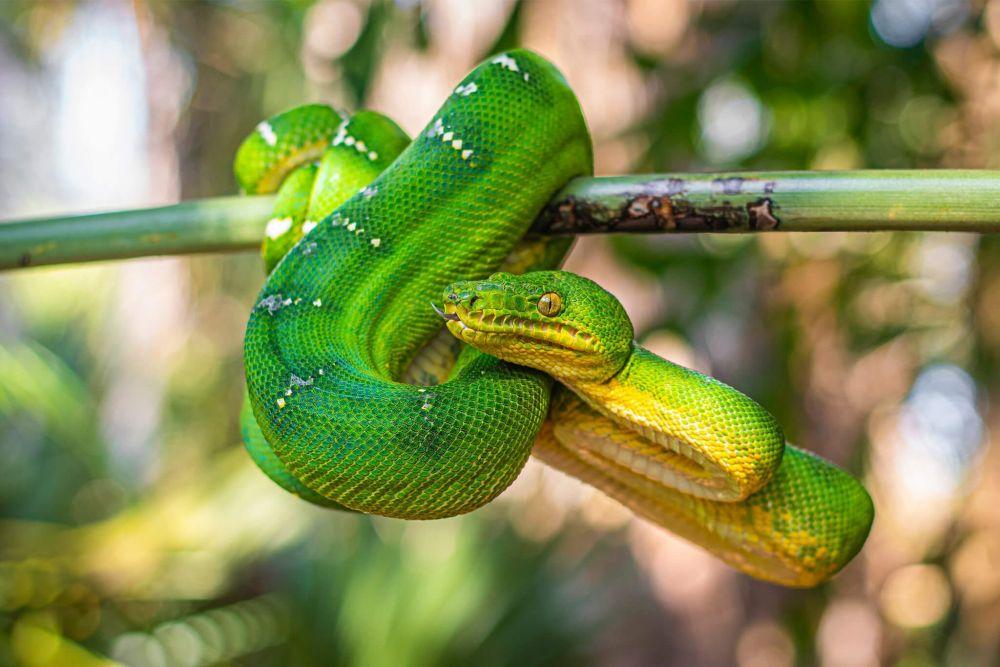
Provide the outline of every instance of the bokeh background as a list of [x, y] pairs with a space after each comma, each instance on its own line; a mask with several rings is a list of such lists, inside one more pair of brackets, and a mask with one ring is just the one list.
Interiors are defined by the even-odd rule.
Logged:
[[[878, 514], [866, 549], [835, 581], [811, 591], [787, 591], [737, 574], [701, 551], [632, 517], [600, 494], [534, 462], [499, 500], [470, 516], [428, 523], [407, 523], [320, 511], [284, 493], [255, 470], [238, 442], [242, 331], [263, 272], [258, 256], [169, 257], [0, 275], [0, 665], [426, 665], [985, 666], [1000, 663], [1000, 404], [987, 400], [1000, 386], [1000, 239], [957, 234], [827, 234], [594, 238], [579, 242], [568, 264], [621, 297], [644, 344], [670, 359], [711, 373], [751, 394], [779, 417], [791, 439], [861, 475], [875, 500]], [[1000, 0], [885, 0], [850, 2], [336, 0], [253, 2], [34, 2], [0, 1], [0, 217], [140, 206], [235, 192], [230, 165], [237, 144], [264, 116], [310, 100], [382, 110], [416, 133], [467, 70], [497, 48], [524, 44], [555, 60], [577, 92], [593, 131], [599, 174], [673, 170], [1000, 167]]]

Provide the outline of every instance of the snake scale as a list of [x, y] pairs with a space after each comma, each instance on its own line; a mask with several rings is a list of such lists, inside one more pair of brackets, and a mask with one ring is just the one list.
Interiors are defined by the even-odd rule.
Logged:
[[235, 174], [245, 192], [279, 192], [262, 250], [269, 275], [247, 323], [244, 351], [248, 396], [242, 417], [245, 444], [256, 463], [280, 486], [316, 504], [400, 518], [435, 519], [471, 511], [490, 501], [515, 479], [530, 454], [597, 487], [636, 513], [700, 545], [752, 576], [791, 586], [813, 586], [832, 576], [859, 551], [874, 517], [871, 500], [856, 479], [826, 461], [786, 444], [778, 423], [754, 401], [718, 381], [659, 358], [634, 343], [632, 325], [618, 301], [590, 280], [557, 270], [569, 241], [523, 240], [536, 214], [566, 181], [592, 172], [592, 147], [579, 104], [560, 73], [541, 57], [522, 49], [493, 56], [469, 73], [412, 143], [391, 120], [368, 110], [345, 118], [321, 104], [299, 107], [261, 123], [237, 151]]

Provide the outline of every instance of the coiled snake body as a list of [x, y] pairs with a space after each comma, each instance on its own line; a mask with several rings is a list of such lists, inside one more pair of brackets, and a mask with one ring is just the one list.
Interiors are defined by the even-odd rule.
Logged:
[[[835, 573], [860, 549], [871, 521], [871, 501], [854, 478], [819, 459], [785, 446], [781, 430], [766, 410], [732, 388], [656, 357], [633, 344], [631, 325], [615, 298], [583, 278], [555, 270], [568, 242], [521, 242], [537, 212], [567, 180], [592, 171], [590, 140], [577, 101], [559, 73], [539, 56], [519, 49], [490, 58], [466, 77], [412, 144], [390, 120], [367, 111], [341, 121], [327, 107], [302, 107], [262, 123], [239, 149], [236, 174], [244, 191], [280, 191], [263, 249], [271, 272], [249, 319], [244, 343], [249, 405], [243, 416], [245, 440], [254, 459], [274, 481], [312, 502], [402, 518], [437, 518], [468, 512], [491, 500], [514, 480], [532, 449], [546, 462], [597, 486], [642, 515], [695, 541], [746, 572], [787, 585], [813, 585]], [[456, 356], [442, 327], [441, 314], [462, 346]], [[549, 410], [554, 378], [560, 381]]]

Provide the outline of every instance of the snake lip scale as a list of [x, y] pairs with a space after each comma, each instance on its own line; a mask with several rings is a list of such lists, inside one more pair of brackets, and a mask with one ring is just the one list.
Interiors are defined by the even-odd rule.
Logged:
[[[588, 351], [591, 346], [592, 336], [570, 325], [557, 324], [547, 325], [536, 320], [507, 315], [495, 310], [485, 310], [471, 311], [452, 301], [447, 301], [441, 317], [456, 327], [461, 339], [471, 341], [482, 335], [493, 335], [497, 337], [506, 337], [513, 341], [527, 342], [531, 340], [534, 345], [559, 347], [576, 351]], [[466, 339], [465, 331], [471, 338]]]

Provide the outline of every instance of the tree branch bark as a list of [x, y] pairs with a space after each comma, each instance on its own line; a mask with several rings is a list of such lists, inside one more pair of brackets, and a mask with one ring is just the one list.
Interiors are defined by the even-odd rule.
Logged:
[[[792, 172], [640, 175], [575, 179], [553, 198], [536, 221], [531, 232], [544, 235], [607, 233], [744, 233], [804, 231], [959, 231], [985, 233], [1000, 233], [1000, 171], [946, 170], [910, 171]], [[159, 255], [251, 250], [259, 245], [274, 199], [270, 195], [196, 200], [163, 207], [0, 223], [0, 270], [45, 265]]]

